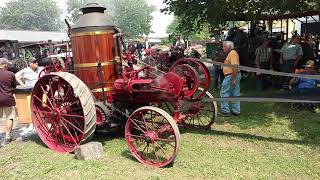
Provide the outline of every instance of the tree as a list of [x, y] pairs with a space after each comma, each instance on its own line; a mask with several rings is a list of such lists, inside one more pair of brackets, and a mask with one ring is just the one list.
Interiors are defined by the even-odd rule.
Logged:
[[5, 3], [5, 7], [0, 9], [0, 28], [3, 29], [29, 30], [33, 30], [50, 31], [60, 30], [62, 26], [61, 19], [60, 20], [61, 11], [54, 0], [11, 0]]
[[[204, 24], [200, 27], [202, 28], [194, 28], [198, 25], [194, 24], [196, 23], [192, 24], [190, 23], [186, 26], [183, 22], [182, 18], [175, 16], [174, 20], [169, 25], [167, 28], [166, 32], [171, 35], [171, 37], [175, 38], [175, 35], [182, 35], [185, 39], [190, 40], [207, 40], [210, 36], [209, 30], [209, 26], [208, 24]], [[188, 28], [191, 27], [193, 28]]]
[[261, 0], [209, 0], [188, 0], [190, 1], [182, 0], [163, 0], [168, 6], [162, 10], [169, 13], [173, 13], [183, 19], [183, 25], [190, 29], [194, 27], [194, 21], [199, 25], [207, 23], [212, 27], [223, 26], [227, 21], [238, 20], [256, 20], [260, 17], [264, 15], [275, 15], [287, 13], [291, 13], [300, 12], [308, 10], [313, 10], [319, 8], [319, 0], [267, 0], [269, 1]]
[[[96, 1], [107, 8], [107, 12], [113, 19], [116, 25], [120, 27], [120, 29], [130, 37], [135, 37], [140, 36], [144, 34], [148, 35], [150, 33], [152, 16], [151, 17], [151, 13], [156, 9], [154, 7], [149, 5], [145, 0], [98, 0]], [[88, 0], [68, 0], [67, 3], [68, 8], [68, 12], [71, 16], [70, 18], [74, 23], [78, 19], [80, 15], [79, 10], [80, 7], [90, 1]]]

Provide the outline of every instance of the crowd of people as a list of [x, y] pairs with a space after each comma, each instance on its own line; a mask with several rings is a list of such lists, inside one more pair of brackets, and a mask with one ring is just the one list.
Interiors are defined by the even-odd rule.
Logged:
[[4, 140], [0, 145], [2, 147], [14, 140], [11, 135], [13, 126], [13, 121], [17, 118], [16, 105], [16, 101], [14, 93], [15, 89], [25, 89], [29, 88], [32, 89], [36, 83], [38, 79], [40, 73], [43, 68], [38, 66], [38, 60], [32, 57], [29, 61], [29, 67], [23, 69], [15, 74], [8, 69], [10, 62], [7, 58], [0, 58], [0, 121], [5, 121], [5, 136]]
[[[285, 43], [281, 49], [279, 61], [280, 71], [287, 73], [296, 73], [310, 75], [319, 75], [319, 69], [315, 62], [317, 55], [312, 46], [313, 42], [310, 34], [306, 36], [303, 42], [300, 42], [300, 36], [294, 35], [289, 42]], [[220, 96], [223, 98], [232, 97], [238, 97], [240, 94], [240, 83], [241, 75], [239, 69], [230, 67], [215, 67], [213, 72], [214, 76], [213, 84], [216, 89], [218, 86], [219, 82], [221, 82]], [[281, 90], [290, 90], [290, 94], [292, 93], [298, 95], [310, 93], [319, 94], [320, 90], [319, 86], [320, 82], [318, 80], [307, 78], [298, 78], [280, 77], [280, 86]], [[270, 41], [267, 39], [263, 39], [262, 43], [255, 51], [255, 64], [257, 68], [267, 70], [274, 70], [274, 67], [273, 50], [270, 45]], [[214, 61], [224, 62], [224, 64], [234, 65], [239, 66], [241, 58], [236, 50], [232, 41], [223, 41], [223, 53], [218, 54], [214, 57]], [[266, 90], [272, 83], [269, 75], [260, 73], [256, 73], [256, 87], [258, 91]], [[232, 107], [231, 111], [227, 102], [221, 102], [221, 115], [228, 115], [232, 114], [236, 115], [240, 115], [240, 102], [232, 102]]]

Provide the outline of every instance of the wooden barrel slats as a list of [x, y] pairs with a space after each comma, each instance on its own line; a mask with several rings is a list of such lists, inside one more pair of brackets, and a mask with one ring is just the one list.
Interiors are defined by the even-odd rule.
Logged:
[[[114, 41], [113, 36], [114, 32], [109, 30], [105, 31], [83, 32], [72, 33], [71, 36], [74, 66], [75, 68], [75, 75], [81, 79], [92, 91], [93, 93], [98, 95], [103, 92], [106, 93], [113, 93], [113, 84], [116, 79], [116, 63], [114, 59]], [[101, 74], [99, 77], [99, 72]]]

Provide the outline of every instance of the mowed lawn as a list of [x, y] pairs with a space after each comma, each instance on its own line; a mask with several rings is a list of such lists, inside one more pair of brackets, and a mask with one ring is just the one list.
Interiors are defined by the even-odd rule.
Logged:
[[101, 137], [94, 139], [103, 143], [105, 153], [102, 159], [95, 161], [80, 161], [75, 159], [73, 154], [58, 154], [45, 147], [38, 138], [34, 136], [29, 142], [15, 142], [4, 148], [0, 149], [0, 179], [7, 179], [96, 179], [320, 179], [320, 119], [318, 114], [302, 111], [296, 112], [290, 109], [287, 104], [269, 103], [242, 103], [242, 116], [235, 117], [221, 118], [207, 131], [201, 131], [181, 130], [182, 142], [175, 163], [170, 167], [158, 169], [146, 167], [139, 163], [131, 156], [124, 139], [123, 135], [111, 137]]

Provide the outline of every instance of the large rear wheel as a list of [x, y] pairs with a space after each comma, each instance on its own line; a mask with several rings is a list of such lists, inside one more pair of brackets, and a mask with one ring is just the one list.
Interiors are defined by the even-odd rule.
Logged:
[[96, 125], [96, 111], [93, 97], [89, 88], [78, 78], [70, 73], [62, 72], [58, 72], [45, 75], [38, 80], [33, 90], [31, 100], [32, 120], [38, 134], [42, 141], [51, 149], [58, 152], [72, 152], [78, 146], [90, 138], [94, 133]]
[[175, 122], [171, 116], [163, 110], [156, 107], [147, 106], [138, 109], [132, 113], [127, 122], [125, 129], [125, 133], [126, 141], [131, 152], [136, 159], [143, 164], [155, 167], [163, 167], [171, 164], [174, 160], [177, 154], [180, 144], [180, 135], [179, 130]]
[[197, 59], [189, 58], [182, 58], [176, 62], [171, 66], [171, 70], [175, 68], [177, 66], [183, 64], [187, 64], [192, 67], [196, 70], [199, 77], [199, 87], [204, 89], [203, 93], [198, 94], [198, 96], [193, 98], [199, 98], [204, 95], [207, 90], [209, 89], [210, 85], [210, 73], [208, 69], [204, 63]]

